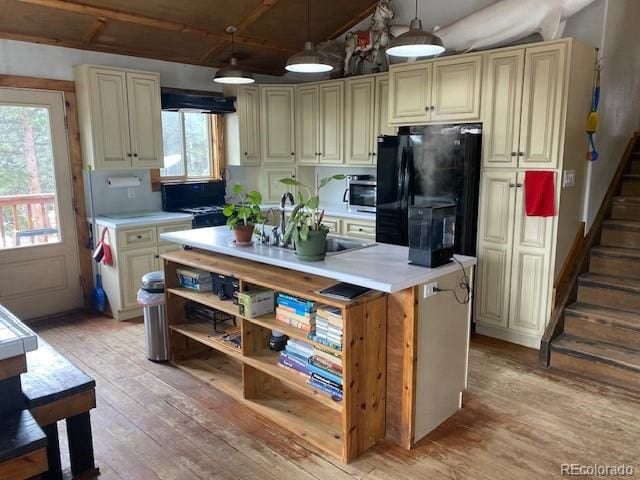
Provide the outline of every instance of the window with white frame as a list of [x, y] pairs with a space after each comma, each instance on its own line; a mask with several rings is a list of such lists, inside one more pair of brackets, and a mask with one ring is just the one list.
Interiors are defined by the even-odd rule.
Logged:
[[164, 154], [164, 168], [160, 169], [161, 180], [187, 180], [215, 178], [215, 173], [212, 150], [212, 121], [213, 115], [209, 114], [191, 111], [162, 111], [162, 119]]

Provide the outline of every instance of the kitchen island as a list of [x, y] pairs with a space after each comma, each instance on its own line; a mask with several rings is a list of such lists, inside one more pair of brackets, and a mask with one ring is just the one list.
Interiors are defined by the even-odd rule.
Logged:
[[[171, 363], [224, 391], [320, 448], [348, 463], [384, 437], [407, 449], [462, 407], [462, 392], [466, 389], [470, 308], [466, 290], [460, 286], [464, 277], [472, 279], [475, 258], [457, 257], [458, 262], [432, 269], [409, 265], [407, 247], [378, 244], [330, 255], [323, 262], [311, 263], [299, 261], [291, 250], [257, 244], [249, 247], [235, 247], [232, 233], [223, 226], [203, 229], [162, 234], [160, 239], [190, 247], [163, 255], [167, 287], [167, 315], [171, 330]], [[343, 366], [343, 399], [336, 399], [311, 386], [299, 374], [278, 367], [278, 355], [268, 349], [268, 338], [272, 330], [278, 330], [293, 338], [313, 343], [304, 331], [281, 322], [272, 314], [251, 318], [240, 315], [238, 307], [229, 300], [221, 300], [210, 292], [195, 292], [179, 287], [176, 269], [185, 267], [237, 278], [241, 291], [261, 287], [340, 309], [344, 322], [343, 346], [332, 353], [341, 358]], [[193, 323], [184, 312], [190, 303], [200, 304], [232, 316], [239, 320], [242, 341], [239, 349], [234, 349], [212, 337], [212, 328], [206, 323]], [[349, 302], [321, 296], [318, 291], [338, 282], [343, 281], [373, 289]]]

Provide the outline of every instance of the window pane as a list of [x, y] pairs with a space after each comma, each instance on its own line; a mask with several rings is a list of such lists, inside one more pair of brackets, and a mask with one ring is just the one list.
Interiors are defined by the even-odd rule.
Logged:
[[163, 137], [164, 155], [164, 168], [160, 172], [161, 176], [182, 176], [185, 174], [183, 160], [182, 140], [180, 112], [162, 111], [162, 118]]
[[185, 130], [185, 137], [187, 161], [187, 171], [189, 177], [202, 177], [211, 175], [209, 118], [208, 114], [189, 112], [184, 112]]
[[36, 107], [0, 105], [0, 248], [60, 242], [56, 203], [54, 162], [51, 138], [49, 110], [44, 107]]

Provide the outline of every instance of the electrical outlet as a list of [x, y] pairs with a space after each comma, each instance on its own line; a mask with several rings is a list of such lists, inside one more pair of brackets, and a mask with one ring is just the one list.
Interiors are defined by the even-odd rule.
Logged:
[[423, 298], [427, 298], [435, 295], [438, 293], [434, 290], [438, 288], [438, 282], [433, 282], [431, 283], [425, 284], [423, 288]]
[[563, 187], [575, 187], [576, 171], [574, 170], [566, 170], [564, 171], [563, 180]]
[[128, 187], [127, 190], [127, 194], [129, 199], [134, 199], [135, 197], [135, 188], [131, 187]]

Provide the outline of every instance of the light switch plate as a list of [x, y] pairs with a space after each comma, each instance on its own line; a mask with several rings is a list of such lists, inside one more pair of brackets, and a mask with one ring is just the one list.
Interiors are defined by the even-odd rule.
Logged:
[[131, 187], [128, 187], [127, 190], [128, 198], [130, 199], [134, 199], [135, 197], [135, 188]]
[[563, 187], [571, 187], [575, 186], [576, 172], [575, 170], [564, 170], [563, 175]]

